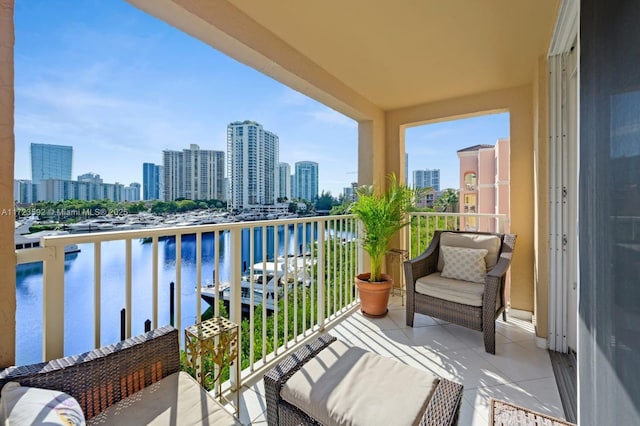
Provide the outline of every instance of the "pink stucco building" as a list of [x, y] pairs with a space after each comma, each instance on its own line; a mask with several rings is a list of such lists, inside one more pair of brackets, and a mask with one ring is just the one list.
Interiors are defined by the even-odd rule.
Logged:
[[[502, 138], [497, 141], [495, 145], [476, 145], [456, 151], [460, 161], [460, 185], [459, 204], [461, 213], [498, 214], [503, 214], [509, 217], [510, 208], [509, 189], [509, 174], [510, 138]], [[461, 219], [461, 229], [472, 230], [477, 229], [480, 221], [489, 220], [481, 217]], [[499, 231], [496, 221], [491, 220], [491, 231]], [[504, 233], [509, 230], [508, 219], [504, 225]]]

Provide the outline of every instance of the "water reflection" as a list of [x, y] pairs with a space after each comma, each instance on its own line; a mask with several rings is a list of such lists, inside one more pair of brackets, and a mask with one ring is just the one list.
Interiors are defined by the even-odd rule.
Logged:
[[[65, 355], [76, 354], [93, 349], [94, 305], [94, 244], [82, 244], [80, 253], [69, 254], [65, 259], [65, 287], [64, 292], [65, 320]], [[42, 346], [42, 281], [43, 265], [39, 263], [20, 265], [16, 268], [17, 300], [16, 323], [16, 363], [20, 365], [41, 362]], [[120, 310], [125, 307], [126, 272], [125, 241], [101, 242], [100, 333], [102, 346], [118, 341], [120, 336]], [[317, 227], [314, 223], [289, 227], [279, 226], [276, 232], [274, 227], [267, 227], [266, 232], [259, 228], [253, 229], [253, 260], [250, 255], [251, 230], [247, 229], [242, 230], [242, 261], [243, 269], [263, 260], [263, 238], [266, 238], [266, 259], [273, 259], [275, 235], [278, 241], [277, 256], [285, 254], [285, 234], [287, 237], [287, 253], [292, 254], [301, 250], [308, 251], [317, 237]], [[132, 243], [131, 263], [132, 295], [132, 335], [144, 332], [144, 320], [152, 318], [153, 245], [135, 239]], [[181, 323], [183, 327], [193, 324], [196, 319], [196, 235], [182, 236], [181, 272]], [[158, 320], [160, 324], [169, 324], [169, 282], [176, 282], [176, 250], [175, 237], [161, 239], [158, 243]], [[220, 255], [219, 273], [221, 280], [229, 280], [230, 274], [231, 232], [218, 233], [219, 239], [216, 244], [213, 233], [203, 234], [201, 251], [203, 281], [213, 279], [214, 265], [216, 249]], [[208, 306], [204, 302], [203, 311]]]

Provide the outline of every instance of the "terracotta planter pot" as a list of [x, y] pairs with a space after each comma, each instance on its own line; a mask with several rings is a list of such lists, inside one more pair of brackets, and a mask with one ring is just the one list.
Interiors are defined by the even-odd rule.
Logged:
[[372, 317], [385, 317], [388, 311], [387, 307], [388, 305], [390, 290], [393, 284], [393, 280], [391, 276], [386, 274], [381, 274], [384, 281], [378, 282], [369, 282], [370, 273], [364, 273], [356, 276], [356, 283], [359, 293], [361, 304], [361, 310], [363, 314]]

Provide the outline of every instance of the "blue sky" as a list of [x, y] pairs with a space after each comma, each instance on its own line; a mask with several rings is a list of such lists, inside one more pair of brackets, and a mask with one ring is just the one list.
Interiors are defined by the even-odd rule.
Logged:
[[[30, 179], [29, 147], [31, 142], [70, 145], [74, 147], [73, 178], [89, 171], [99, 173], [107, 183], [142, 182], [142, 162], [161, 163], [163, 149], [180, 150], [194, 143], [205, 149], [226, 150], [226, 125], [233, 121], [251, 119], [280, 136], [280, 160], [292, 164], [298, 161], [315, 161], [319, 163], [319, 186], [336, 196], [357, 177], [351, 172], [357, 171], [357, 126], [354, 121], [230, 58], [208, 46], [121, 1], [111, 0], [16, 0], [15, 14], [16, 36], [15, 61], [15, 176], [19, 179]], [[457, 187], [458, 162], [455, 150], [480, 143], [493, 144], [500, 137], [508, 136], [508, 114], [409, 128], [406, 139], [410, 170], [440, 167], [442, 187]]]

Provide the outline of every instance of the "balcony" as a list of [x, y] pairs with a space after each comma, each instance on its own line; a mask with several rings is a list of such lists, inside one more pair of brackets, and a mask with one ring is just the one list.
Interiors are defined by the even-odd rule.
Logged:
[[[225, 315], [245, 329], [244, 339], [248, 339], [249, 352], [243, 354], [239, 385], [228, 380], [222, 385], [223, 392], [229, 393], [241, 385], [241, 419], [245, 424], [265, 422], [264, 391], [261, 380], [263, 373], [299, 345], [320, 333], [328, 332], [352, 344], [462, 383], [465, 388], [460, 424], [485, 424], [488, 420], [488, 404], [491, 397], [513, 402], [544, 413], [562, 417], [562, 407], [547, 351], [537, 347], [532, 322], [511, 317], [507, 323], [497, 322], [497, 356], [484, 353], [481, 333], [418, 314], [414, 328], [406, 326], [403, 299], [396, 289], [387, 318], [369, 320], [360, 314], [352, 278], [362, 265], [361, 253], [357, 246], [358, 225], [352, 215], [310, 218], [64, 235], [43, 238], [40, 248], [16, 251], [19, 264], [43, 260], [42, 359], [46, 360], [92, 349], [118, 340], [112, 309], [108, 311], [106, 298], [123, 300], [122, 338], [142, 333], [142, 318], [149, 318], [151, 327], [156, 328], [170, 321], [181, 331], [190, 325], [183, 318], [200, 318], [207, 306], [201, 298], [203, 291], [220, 295], [226, 304], [213, 303], [213, 315]], [[507, 223], [505, 216], [425, 213], [413, 213], [412, 226], [406, 228], [405, 241], [413, 257], [423, 251], [435, 229], [459, 229], [465, 220], [477, 219], [483, 230], [503, 231]], [[89, 292], [73, 294], [65, 270], [64, 247], [77, 244], [93, 270], [93, 279], [85, 276], [82, 285], [91, 288]], [[260, 303], [262, 282], [266, 282], [268, 265], [282, 271], [283, 282], [288, 284], [266, 296], [266, 303]], [[175, 280], [176, 294], [175, 319], [168, 319], [166, 306], [167, 294], [162, 281]], [[93, 318], [81, 325], [73, 319], [74, 311], [64, 307], [86, 305]], [[77, 342], [66, 341], [71, 329], [86, 329]], [[115, 255], [121, 266], [115, 275], [105, 265]], [[29, 331], [17, 329], [18, 340]], [[149, 257], [140, 261], [140, 252], [146, 252]], [[141, 295], [150, 301], [143, 303], [137, 300]]]

